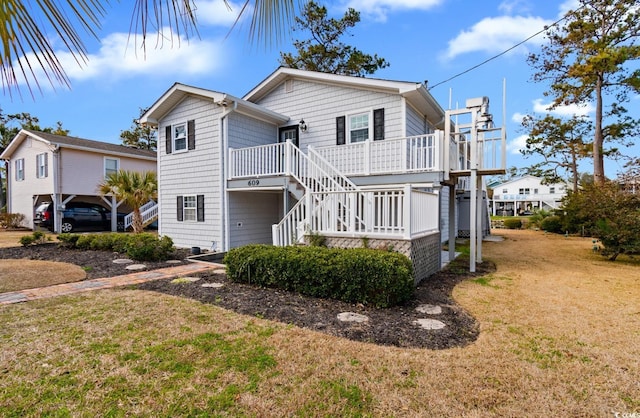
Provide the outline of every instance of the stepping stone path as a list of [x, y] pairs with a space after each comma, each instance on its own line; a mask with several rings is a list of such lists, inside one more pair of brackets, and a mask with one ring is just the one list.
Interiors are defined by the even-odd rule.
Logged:
[[337, 319], [344, 322], [352, 322], [361, 323], [366, 322], [370, 319], [367, 316], [352, 312], [342, 312], [337, 315]]
[[133, 263], [133, 260], [122, 258], [124, 259], [115, 259], [114, 258], [113, 263], [118, 264], [129, 264]]
[[143, 270], [147, 268], [146, 265], [142, 264], [131, 264], [127, 266], [124, 268], [127, 270]]
[[166, 263], [169, 264], [182, 264], [182, 260], [167, 260]]
[[217, 269], [212, 272], [215, 274], [226, 274], [226, 269]]
[[203, 283], [201, 286], [205, 288], [220, 288], [224, 287], [224, 283], [214, 282], [212, 283]]
[[424, 304], [417, 307], [416, 306], [416, 311], [420, 313], [432, 315], [437, 315], [442, 313], [442, 309], [441, 307], [437, 305]]
[[426, 319], [422, 318], [414, 321], [412, 322], [417, 325], [418, 325], [424, 329], [431, 330], [437, 330], [442, 329], [446, 327], [446, 324], [438, 320], [432, 319]]
[[171, 283], [175, 284], [184, 283], [192, 283], [200, 280], [202, 278], [196, 277], [185, 276], [183, 277], [179, 277], [172, 280], [171, 279]]

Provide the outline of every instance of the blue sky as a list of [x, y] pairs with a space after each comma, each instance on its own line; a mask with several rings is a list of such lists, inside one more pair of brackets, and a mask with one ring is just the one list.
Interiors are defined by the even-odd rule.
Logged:
[[[361, 21], [343, 41], [365, 52], [383, 57], [392, 65], [378, 72], [372, 77], [396, 80], [421, 82], [427, 80], [431, 93], [443, 108], [464, 106], [466, 98], [489, 96], [495, 123], [503, 124], [503, 85], [506, 81], [506, 122], [509, 147], [507, 166], [528, 166], [535, 160], [522, 158], [517, 150], [524, 144], [524, 132], [519, 128], [522, 115], [534, 113], [543, 115], [551, 100], [542, 96], [547, 86], [531, 82], [532, 69], [526, 63], [527, 53], [538, 51], [544, 39], [542, 34], [506, 54], [445, 83], [440, 83], [516, 45], [555, 21], [576, 4], [576, 0], [552, 1], [518, 0], [333, 0], [319, 3], [326, 5], [332, 17], [340, 18], [349, 6], [361, 12]], [[86, 37], [90, 60], [81, 67], [61, 48], [59, 56], [71, 81], [71, 88], [58, 86], [54, 89], [42, 82], [42, 92], [34, 91], [35, 99], [22, 87], [22, 98], [4, 93], [0, 105], [4, 114], [27, 112], [39, 118], [42, 126], [54, 126], [58, 120], [75, 136], [120, 144], [119, 135], [139, 113], [139, 108], [148, 107], [176, 81], [241, 97], [278, 67], [279, 51], [292, 51], [292, 40], [304, 36], [295, 32], [277, 45], [266, 47], [261, 43], [249, 43], [248, 19], [243, 19], [227, 38], [229, 29], [240, 9], [240, 2], [231, 4], [230, 12], [220, 0], [196, 0], [199, 36], [187, 39], [167, 36], [160, 43], [155, 36], [148, 37], [146, 53], [136, 46], [142, 38], [129, 34], [133, 3], [127, 0], [111, 5], [97, 40]], [[593, 115], [593, 106], [556, 109], [559, 114], [585, 113]], [[611, 178], [622, 169], [622, 163], [607, 160], [604, 167]], [[640, 100], [637, 96], [628, 107], [637, 118]], [[631, 155], [640, 155], [639, 145], [624, 151]]]

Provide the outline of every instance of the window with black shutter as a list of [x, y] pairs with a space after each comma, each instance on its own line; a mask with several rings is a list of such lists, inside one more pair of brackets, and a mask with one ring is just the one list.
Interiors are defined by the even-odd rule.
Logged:
[[196, 145], [195, 140], [195, 120], [189, 120], [187, 123], [188, 146], [188, 150], [192, 150], [195, 149]]
[[375, 109], [373, 112], [374, 126], [374, 140], [384, 140], [384, 128], [385, 130], [384, 121], [384, 108], [379, 109]]
[[171, 155], [172, 151], [172, 139], [173, 141], [172, 134], [172, 128], [171, 126], [167, 126], [165, 130], [165, 139], [166, 153]]
[[204, 222], [205, 218], [204, 209], [204, 195], [197, 195], [197, 221], [200, 222]]
[[339, 145], [344, 145], [346, 141], [346, 135], [345, 116], [340, 116], [336, 118], [336, 144]]
[[177, 221], [183, 221], [184, 218], [183, 213], [184, 208], [183, 205], [183, 196], [177, 196]]

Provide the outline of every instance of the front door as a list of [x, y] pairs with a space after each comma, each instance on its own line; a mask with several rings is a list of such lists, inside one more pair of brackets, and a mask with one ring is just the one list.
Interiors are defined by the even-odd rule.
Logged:
[[279, 129], [279, 142], [285, 142], [289, 140], [297, 147], [299, 147], [298, 130], [299, 130], [298, 125], [283, 127]]

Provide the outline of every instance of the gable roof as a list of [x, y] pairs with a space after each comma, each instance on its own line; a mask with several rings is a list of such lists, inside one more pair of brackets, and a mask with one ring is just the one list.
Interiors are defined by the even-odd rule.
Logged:
[[65, 148], [97, 153], [134, 158], [152, 161], [156, 160], [156, 151], [143, 150], [126, 146], [81, 138], [77, 137], [57, 135], [49, 133], [37, 131], [22, 129], [13, 139], [2, 154], [0, 155], [0, 159], [10, 159], [12, 154], [17, 150], [24, 140], [29, 137], [49, 145], [55, 146], [61, 148]]
[[245, 95], [242, 99], [252, 102], [257, 102], [278, 86], [288, 79], [300, 79], [322, 83], [375, 91], [381, 91], [399, 95], [404, 97], [420, 111], [438, 121], [437, 128], [444, 123], [445, 111], [431, 95], [422, 83], [350, 76], [295, 69], [284, 67], [280, 67]]
[[140, 117], [139, 122], [142, 124], [154, 125], [187, 97], [192, 96], [199, 97], [221, 106], [227, 107], [248, 115], [275, 123], [283, 123], [289, 120], [289, 117], [272, 111], [263, 107], [228, 94], [207, 89], [195, 87], [179, 83], [174, 83], [174, 85], [170, 88]]

